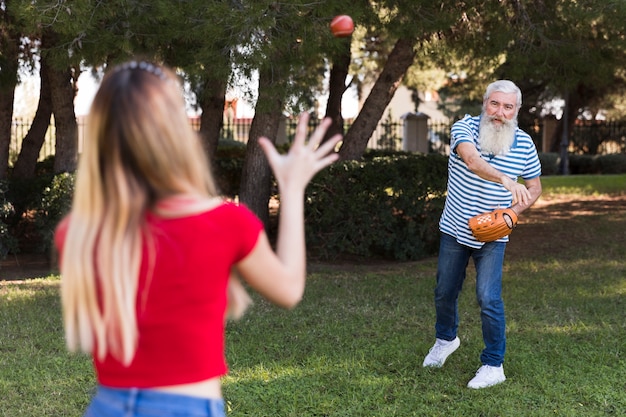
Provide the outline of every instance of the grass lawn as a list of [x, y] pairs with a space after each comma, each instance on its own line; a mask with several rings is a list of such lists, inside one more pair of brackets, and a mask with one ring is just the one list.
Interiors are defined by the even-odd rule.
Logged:
[[[255, 296], [255, 304], [242, 320], [228, 325], [227, 351], [231, 372], [224, 379], [224, 392], [230, 417], [245, 416], [617, 416], [626, 415], [626, 176], [544, 178], [544, 194], [536, 206], [522, 215], [507, 250], [504, 285], [508, 340], [505, 367], [506, 383], [476, 392], [465, 387], [478, 367], [482, 343], [478, 308], [474, 298], [475, 281], [471, 266], [460, 302], [460, 347], [441, 369], [423, 369], [420, 363], [434, 341], [433, 290], [436, 258], [407, 263], [312, 264], [304, 301], [293, 311], [279, 310]], [[95, 383], [88, 358], [67, 353], [64, 347], [56, 276], [32, 280], [0, 282], [0, 416], [80, 416], [89, 400]]]

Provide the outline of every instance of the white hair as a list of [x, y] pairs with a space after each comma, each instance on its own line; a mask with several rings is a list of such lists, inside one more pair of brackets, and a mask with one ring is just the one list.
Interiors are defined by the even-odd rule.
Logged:
[[483, 97], [483, 103], [485, 103], [491, 95], [495, 92], [501, 92], [506, 94], [515, 93], [516, 95], [516, 105], [518, 112], [522, 104], [522, 94], [520, 89], [516, 84], [509, 80], [498, 80], [489, 84]]

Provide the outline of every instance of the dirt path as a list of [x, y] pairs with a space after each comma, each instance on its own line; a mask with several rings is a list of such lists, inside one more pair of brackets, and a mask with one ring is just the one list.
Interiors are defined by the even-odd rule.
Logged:
[[[507, 248], [507, 258], [511, 259], [522, 258], [544, 257], [548, 252], [556, 253], [563, 249], [572, 245], [584, 246], [606, 238], [617, 240], [626, 240], [626, 196], [610, 197], [602, 196], [598, 197], [560, 198], [540, 199], [535, 205], [521, 215], [517, 227], [511, 236], [510, 242]], [[603, 216], [615, 222], [613, 230], [603, 232], [608, 236], [599, 235], [595, 227], [600, 224], [599, 216]]]
[[48, 256], [43, 254], [20, 254], [16, 255], [10, 255], [5, 259], [0, 262], [0, 280], [15, 280], [28, 279], [47, 276], [52, 273], [50, 262]]

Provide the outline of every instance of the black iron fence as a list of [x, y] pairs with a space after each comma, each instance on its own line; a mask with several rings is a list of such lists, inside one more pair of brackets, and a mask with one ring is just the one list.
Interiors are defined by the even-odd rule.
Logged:
[[576, 125], [572, 132], [570, 141], [571, 147], [575, 153], [596, 155], [601, 154], [626, 153], [626, 122], [618, 121], [579, 121]]
[[[626, 153], [626, 122], [620, 121], [591, 121], [577, 123], [571, 134], [570, 150], [575, 153], [595, 154], [618, 153]], [[386, 150], [401, 150], [403, 145], [404, 121], [396, 119], [392, 121], [390, 117], [381, 121], [367, 143], [369, 149]], [[446, 153], [450, 138], [450, 123], [446, 121], [440, 121], [428, 119], [428, 134], [429, 148], [431, 152]], [[224, 125], [221, 131], [221, 138], [246, 143], [248, 138], [252, 119], [229, 119], [224, 121]], [[15, 161], [21, 148], [21, 144], [31, 125], [31, 120], [21, 119], [15, 119], [12, 124], [10, 147], [10, 163]], [[55, 126], [51, 124], [46, 134], [45, 141], [40, 152], [40, 160], [55, 154]], [[280, 132], [279, 142], [290, 143], [295, 135], [296, 119], [286, 118]], [[78, 118], [79, 149], [81, 149], [84, 136], [85, 118]], [[195, 129], [199, 129], [200, 123], [199, 118], [190, 118], [190, 122]], [[309, 125], [311, 131], [317, 126], [319, 120], [311, 119]], [[347, 132], [354, 120], [345, 120], [345, 129]], [[536, 131], [535, 136], [540, 136], [540, 131]], [[537, 143], [539, 150], [541, 143]]]

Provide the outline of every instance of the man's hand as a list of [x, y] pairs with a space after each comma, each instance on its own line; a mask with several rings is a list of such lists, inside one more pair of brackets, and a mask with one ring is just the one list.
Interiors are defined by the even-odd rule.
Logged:
[[526, 207], [531, 204], [532, 197], [530, 192], [525, 185], [517, 182], [505, 175], [503, 175], [501, 180], [503, 185], [507, 190], [511, 192], [512, 196], [513, 204], [517, 204], [518, 203], [523, 206]]

